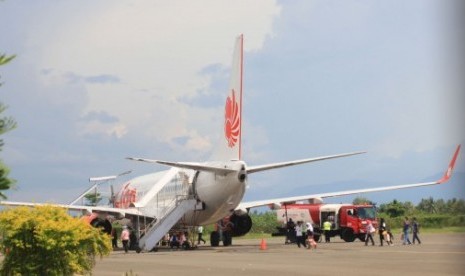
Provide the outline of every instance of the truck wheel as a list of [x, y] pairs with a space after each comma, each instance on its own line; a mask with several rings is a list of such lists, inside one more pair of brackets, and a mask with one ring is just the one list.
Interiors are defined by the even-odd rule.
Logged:
[[346, 242], [353, 242], [355, 239], [356, 238], [354, 234], [352, 229], [350, 228], [343, 228], [341, 231], [341, 238]]
[[217, 231], [213, 231], [212, 233], [211, 231], [210, 240], [211, 246], [215, 247], [219, 246], [220, 239], [220, 235], [219, 234]]

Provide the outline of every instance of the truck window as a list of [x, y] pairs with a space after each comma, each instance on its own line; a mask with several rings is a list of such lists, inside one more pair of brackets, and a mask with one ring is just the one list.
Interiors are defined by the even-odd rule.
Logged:
[[361, 208], [357, 208], [358, 217], [362, 219], [375, 219], [376, 217], [376, 209], [373, 207], [359, 207]]

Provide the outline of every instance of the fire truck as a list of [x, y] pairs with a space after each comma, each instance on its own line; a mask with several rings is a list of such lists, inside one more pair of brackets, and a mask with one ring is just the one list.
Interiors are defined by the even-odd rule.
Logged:
[[[288, 204], [277, 210], [277, 220], [285, 225], [290, 218], [296, 223], [297, 221], [310, 222], [314, 225], [315, 240], [319, 240], [322, 233], [323, 223], [327, 220], [331, 222], [332, 226], [329, 235], [331, 237], [340, 236], [340, 238], [347, 242], [352, 242], [357, 238], [364, 242], [366, 233], [365, 229], [368, 221], [371, 221], [374, 227], [377, 228], [376, 210], [375, 206], [371, 205], [334, 204]], [[279, 232], [273, 235], [281, 235], [286, 234], [286, 226], [282, 227], [278, 227]]]

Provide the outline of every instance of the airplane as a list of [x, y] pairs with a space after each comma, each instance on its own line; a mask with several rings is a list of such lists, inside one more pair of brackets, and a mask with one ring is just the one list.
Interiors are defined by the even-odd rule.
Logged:
[[[111, 195], [111, 206], [89, 206], [75, 205], [77, 199], [69, 204], [51, 204], [71, 210], [83, 212], [85, 218], [92, 226], [101, 228], [109, 234], [112, 228], [111, 219], [129, 218], [133, 227], [137, 230], [138, 246], [137, 252], [152, 250], [167, 232], [173, 229], [185, 229], [196, 226], [218, 223], [224, 227], [227, 222], [229, 231], [221, 234], [221, 229], [211, 232], [211, 243], [216, 247], [221, 239], [225, 246], [230, 245], [232, 237], [244, 235], [252, 228], [252, 222], [248, 213], [251, 208], [266, 206], [277, 209], [283, 205], [303, 201], [308, 201], [313, 203], [322, 202], [323, 198], [380, 191], [435, 185], [447, 182], [451, 177], [461, 146], [458, 146], [443, 177], [437, 181], [373, 188], [362, 189], [261, 200], [248, 202], [242, 202], [245, 192], [248, 178], [250, 174], [307, 163], [362, 154], [366, 152], [360, 151], [262, 165], [250, 166], [242, 159], [241, 151], [242, 133], [243, 60], [243, 35], [239, 35], [235, 42], [230, 83], [224, 109], [223, 139], [210, 162], [176, 162], [135, 157], [128, 157], [129, 160], [159, 164], [169, 167], [169, 169], [133, 178], [122, 185], [121, 189]], [[34, 206], [42, 204], [23, 202], [0, 201], [0, 205], [13, 206]], [[115, 179], [116, 176], [98, 178], [103, 180]], [[85, 193], [77, 198], [82, 198]]]

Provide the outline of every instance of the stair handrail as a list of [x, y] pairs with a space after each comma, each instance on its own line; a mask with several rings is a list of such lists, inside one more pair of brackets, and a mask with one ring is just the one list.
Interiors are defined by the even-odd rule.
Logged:
[[[188, 195], [176, 195], [174, 199], [170, 202], [167, 207], [165, 207], [160, 216], [160, 219], [157, 219], [157, 218], [152, 221], [147, 225], [146, 226], [143, 234], [145, 235], [153, 229], [155, 228], [154, 226], [161, 223], [166, 220], [169, 214], [173, 212], [178, 205], [183, 201], [189, 199], [193, 199], [193, 196], [192, 198]], [[141, 238], [143, 237], [142, 235]]]

